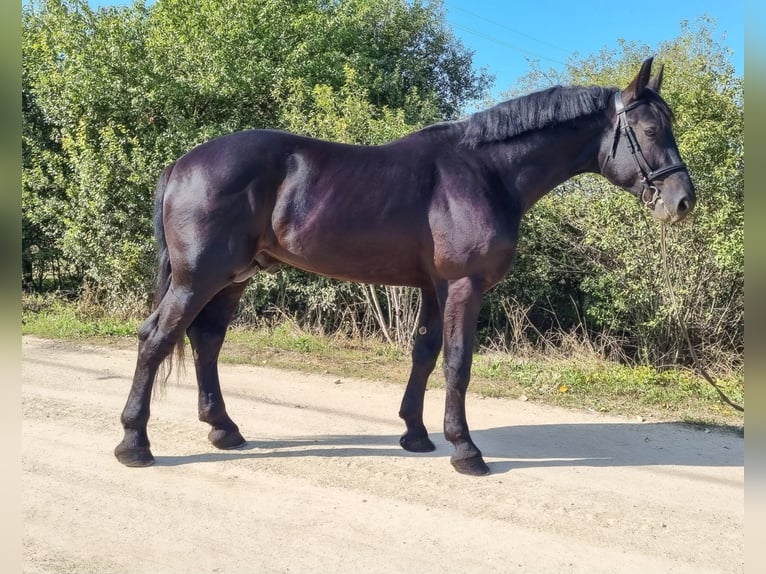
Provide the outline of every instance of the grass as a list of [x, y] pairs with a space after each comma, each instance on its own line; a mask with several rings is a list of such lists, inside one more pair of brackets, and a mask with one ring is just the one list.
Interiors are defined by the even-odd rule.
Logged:
[[[744, 415], [721, 402], [713, 388], [701, 378], [688, 370], [678, 369], [658, 370], [648, 366], [628, 366], [605, 360], [586, 350], [568, 355], [530, 354], [518, 356], [496, 351], [481, 351], [474, 354], [470, 391], [483, 397], [511, 398], [576, 409], [620, 415], [643, 420], [683, 422], [699, 426], [727, 428], [742, 433], [744, 428]], [[404, 385], [409, 374], [410, 362], [409, 352], [372, 338], [350, 339], [344, 336], [326, 336], [309, 333], [288, 320], [270, 328], [231, 328], [220, 357], [221, 362], [254, 365], [327, 374], [332, 376], [382, 381]], [[85, 341], [96, 344], [135, 348], [138, 320], [111, 316], [108, 312], [54, 299], [24, 299], [21, 333], [48, 338]], [[744, 378], [734, 375], [717, 382], [735, 403], [744, 405]], [[429, 382], [429, 388], [444, 388], [444, 381], [439, 364]]]
[[[744, 426], [744, 415], [721, 403], [716, 392], [705, 380], [688, 370], [680, 369], [658, 370], [648, 366], [629, 366], [607, 361], [595, 356], [585, 354], [564, 358], [517, 358], [506, 355], [485, 354], [477, 356], [474, 363], [474, 381], [477, 392], [491, 396], [518, 396], [530, 400], [566, 407], [634, 417], [646, 420], [666, 421], [671, 420], [700, 425], [732, 426], [738, 429]], [[736, 403], [744, 404], [744, 380], [732, 378], [718, 381], [725, 393]]]
[[73, 339], [92, 339], [116, 337], [134, 337], [139, 323], [135, 320], [127, 320], [105, 315], [84, 313], [76, 304], [68, 303], [58, 300], [48, 300], [44, 298], [25, 300], [22, 311], [22, 334], [31, 334], [48, 338]]

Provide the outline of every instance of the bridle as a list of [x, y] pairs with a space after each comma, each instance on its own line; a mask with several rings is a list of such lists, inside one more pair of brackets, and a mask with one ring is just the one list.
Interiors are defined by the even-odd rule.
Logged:
[[615, 104], [617, 120], [615, 127], [611, 157], [615, 157], [621, 132], [624, 135], [630, 147], [631, 155], [635, 164], [643, 186], [640, 192], [635, 195], [648, 209], [653, 210], [661, 194], [660, 189], [653, 183], [655, 179], [673, 172], [687, 169], [686, 163], [680, 162], [674, 163], [656, 170], [652, 170], [641, 149], [634, 132], [627, 119], [627, 112], [644, 103], [639, 100], [624, 106], [619, 89], [615, 93]]

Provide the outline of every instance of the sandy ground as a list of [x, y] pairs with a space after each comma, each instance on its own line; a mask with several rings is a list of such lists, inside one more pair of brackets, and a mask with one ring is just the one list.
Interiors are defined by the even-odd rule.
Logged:
[[426, 396], [426, 421], [438, 450], [426, 455], [409, 454], [397, 446], [403, 423], [396, 417], [403, 387], [245, 366], [222, 365], [221, 373], [228, 410], [249, 442], [241, 451], [218, 451], [206, 441], [207, 426], [197, 421], [193, 368], [154, 402], [149, 429], [156, 465], [134, 470], [118, 464], [111, 451], [121, 438], [119, 415], [128, 393], [135, 357], [133, 352], [24, 337], [22, 370], [23, 566], [28, 573], [87, 573], [330, 572], [377, 573], [564, 572], [719, 573], [744, 571], [744, 439], [740, 436], [570, 411], [514, 400], [469, 398], [469, 425], [493, 473], [480, 479], [457, 474], [448, 462], [451, 449], [441, 433], [444, 392], [430, 390]]

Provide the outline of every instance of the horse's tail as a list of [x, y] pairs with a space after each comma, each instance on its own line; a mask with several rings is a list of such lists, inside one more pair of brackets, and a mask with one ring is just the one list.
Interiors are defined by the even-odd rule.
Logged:
[[[166, 187], [175, 163], [171, 163], [163, 171], [159, 178], [155, 189], [153, 222], [157, 253], [157, 273], [153, 306], [155, 310], [169, 290], [172, 272], [163, 221], [163, 209]], [[173, 354], [172, 351], [161, 365], [162, 372], [159, 378], [162, 387], [164, 385], [172, 372], [173, 364]], [[179, 366], [183, 366], [185, 336], [181, 335], [175, 343], [175, 353]]]
[[155, 310], [169, 289], [171, 273], [171, 269], [167, 243], [165, 235], [163, 219], [163, 208], [165, 192], [170, 175], [175, 164], [170, 164], [164, 169], [159, 178], [155, 187], [154, 204], [153, 225], [157, 251], [157, 273], [154, 298], [154, 308]]

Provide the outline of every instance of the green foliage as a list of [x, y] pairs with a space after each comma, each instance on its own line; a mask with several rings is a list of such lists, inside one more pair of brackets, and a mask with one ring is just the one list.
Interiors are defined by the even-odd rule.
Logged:
[[417, 129], [419, 125], [406, 123], [404, 109], [395, 109], [385, 106], [379, 108], [370, 102], [369, 90], [360, 84], [357, 72], [347, 64], [344, 69], [344, 82], [337, 91], [332, 86], [325, 84], [317, 84], [309, 89], [304, 80], [294, 80], [284, 83], [284, 90], [287, 94], [283, 97], [282, 120], [286, 129], [292, 132], [333, 141], [371, 145], [385, 143], [403, 136]]

